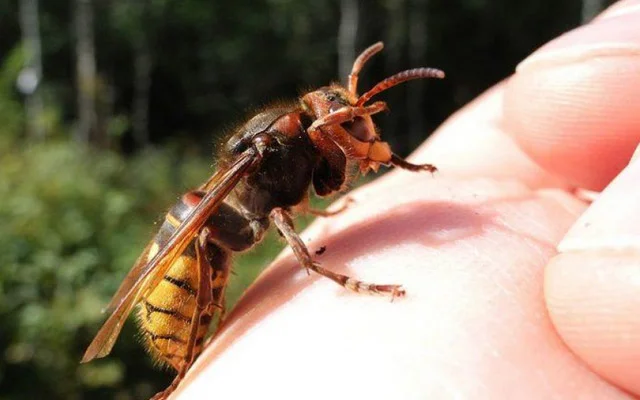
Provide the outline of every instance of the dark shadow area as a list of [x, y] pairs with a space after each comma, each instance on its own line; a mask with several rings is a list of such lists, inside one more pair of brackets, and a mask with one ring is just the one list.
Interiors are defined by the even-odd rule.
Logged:
[[[323, 266], [335, 272], [344, 273], [357, 277], [358, 270], [346, 270], [354, 255], [365, 255], [393, 245], [388, 242], [414, 241], [432, 247], [437, 247], [481, 233], [486, 226], [493, 223], [490, 215], [482, 214], [470, 207], [444, 202], [417, 201], [403, 204], [385, 213], [384, 217], [376, 217], [374, 221], [365, 221], [356, 224], [334, 235], [316, 238], [311, 244], [307, 243], [312, 250], [317, 246], [326, 246], [326, 251], [319, 260]], [[235, 338], [240, 337], [259, 320], [291, 299], [318, 279], [327, 279], [313, 273], [300, 279], [295, 277], [303, 273], [293, 254], [278, 262], [277, 267], [266, 270], [254, 284], [247, 290], [233, 310], [228, 314], [227, 321], [233, 321], [232, 326], [224, 325], [220, 331], [220, 342], [214, 341], [214, 352], [218, 353], [231, 344]], [[448, 233], [444, 239], [440, 235], [444, 230]], [[242, 316], [251, 313], [250, 321]]]

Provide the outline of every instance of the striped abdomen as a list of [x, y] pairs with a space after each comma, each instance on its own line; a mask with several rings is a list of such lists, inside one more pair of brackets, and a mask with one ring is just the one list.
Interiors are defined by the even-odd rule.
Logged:
[[[147, 349], [161, 362], [166, 363], [178, 370], [185, 360], [193, 315], [195, 310], [198, 285], [198, 265], [196, 261], [193, 241], [181, 256], [174, 262], [161, 281], [139, 304], [138, 321]], [[211, 286], [213, 293], [214, 303], [208, 306], [198, 321], [199, 326], [195, 340], [194, 354], [198, 354], [202, 349], [203, 341], [218, 303], [223, 301], [223, 295], [228, 276], [229, 251], [210, 243], [207, 248], [207, 255], [212, 267]], [[168, 213], [149, 253], [150, 260], [165, 243], [197, 201], [192, 193], [184, 196], [178, 204]]]

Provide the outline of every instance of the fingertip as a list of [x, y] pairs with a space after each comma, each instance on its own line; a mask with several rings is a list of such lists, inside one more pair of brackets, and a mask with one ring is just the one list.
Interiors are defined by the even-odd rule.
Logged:
[[528, 157], [505, 131], [503, 113], [505, 82], [501, 82], [488, 90], [449, 118], [412, 156], [413, 161], [433, 163], [444, 176], [462, 178], [484, 177], [505, 180], [517, 180], [532, 188], [547, 187], [565, 187], [565, 183], [541, 168]]
[[561, 176], [574, 185], [599, 191], [624, 167], [640, 138], [640, 115], [637, 111], [640, 100], [640, 28], [636, 13], [622, 13], [619, 9], [617, 18], [602, 18], [559, 37], [541, 48], [520, 64], [516, 73], [510, 80], [505, 92], [505, 120], [509, 131], [527, 154], [545, 169]]
[[609, 7], [598, 16], [597, 16], [595, 20], [607, 18], [613, 18], [630, 14], [640, 13], [640, 0], [621, 0], [616, 2]]
[[551, 318], [558, 332], [568, 346], [597, 373], [624, 389], [640, 395], [640, 299], [640, 189], [637, 184], [640, 174], [640, 163], [636, 160], [623, 170], [571, 227], [557, 248], [562, 252], [553, 258], [547, 266], [545, 276], [545, 296]]
[[557, 331], [571, 350], [583, 360], [592, 369], [607, 380], [632, 393], [640, 396], [640, 312], [640, 264], [637, 254], [602, 250], [595, 252], [582, 252], [561, 254], [552, 259], [547, 267], [545, 275], [545, 296], [550, 316]]

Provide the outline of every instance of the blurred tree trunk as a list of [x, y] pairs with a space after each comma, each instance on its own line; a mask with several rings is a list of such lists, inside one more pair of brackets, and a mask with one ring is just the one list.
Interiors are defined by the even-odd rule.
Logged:
[[[427, 10], [428, 0], [410, 0], [408, 21], [409, 63], [412, 67], [416, 67], [424, 65], [425, 61], [427, 42]], [[426, 137], [424, 93], [425, 84], [423, 80], [417, 80], [407, 86], [407, 92], [406, 104], [409, 126], [409, 144], [411, 149], [415, 147]]]
[[340, 5], [340, 22], [338, 36], [338, 63], [339, 77], [346, 82], [352, 66], [353, 61], [355, 58], [357, 33], [359, 20], [358, 4], [357, 0], [341, 0]]
[[134, 46], [134, 88], [133, 119], [132, 123], [133, 133], [137, 146], [142, 147], [146, 147], [149, 143], [148, 117], [149, 115], [149, 94], [151, 82], [151, 73], [153, 61], [149, 46], [149, 39], [148, 35], [149, 25], [148, 16], [150, 11], [149, 6], [149, 0], [140, 0], [139, 15], [139, 20], [141, 24], [140, 31], [136, 36]]
[[[405, 0], [390, 0], [385, 3], [388, 9], [387, 24], [388, 22], [385, 40], [385, 77], [399, 72], [402, 56], [403, 44], [406, 38], [406, 25]], [[385, 140], [390, 141], [392, 145], [395, 149], [399, 149], [403, 143], [402, 133], [398, 131], [398, 113], [391, 112], [385, 115], [383, 126], [383, 132], [386, 132]], [[385, 94], [387, 102], [393, 104], [401, 104], [401, 99], [399, 96], [400, 91], [395, 90]]]
[[75, 135], [75, 138], [79, 143], [88, 144], [97, 130], [96, 127], [97, 120], [96, 109], [96, 91], [97, 87], [96, 74], [96, 65], [93, 28], [93, 13], [91, 0], [77, 0], [75, 2], [76, 52], [77, 102], [78, 124]]
[[42, 139], [46, 134], [42, 119], [43, 104], [39, 89], [42, 78], [41, 45], [39, 26], [39, 13], [37, 0], [20, 0], [20, 21], [23, 45], [25, 50], [25, 54], [24, 67], [21, 72], [18, 79], [18, 88], [25, 96], [25, 104], [27, 121], [26, 125], [28, 138], [37, 139]]
[[599, 13], [604, 9], [605, 5], [605, 0], [582, 0], [582, 16], [581, 14], [582, 23], [586, 23], [590, 21]]
[[403, 44], [405, 37], [406, 26], [405, 5], [405, 0], [391, 0], [386, 3], [388, 10], [388, 16], [387, 20], [388, 24], [385, 41], [386, 66], [385, 66], [387, 76], [397, 72], [399, 68], [401, 59]]

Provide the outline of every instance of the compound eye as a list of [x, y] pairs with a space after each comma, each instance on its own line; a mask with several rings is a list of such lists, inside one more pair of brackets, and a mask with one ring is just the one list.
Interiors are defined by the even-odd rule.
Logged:
[[347, 105], [347, 104], [346, 100], [345, 100], [336, 94], [332, 93], [328, 93], [326, 97], [326, 99], [329, 103], [329, 110], [330, 112], [334, 112], [342, 108]]

